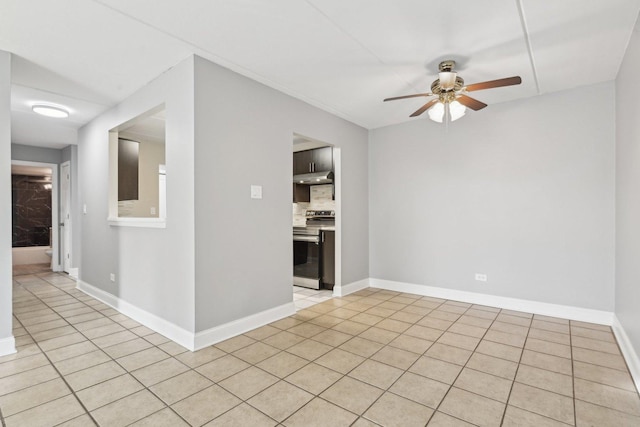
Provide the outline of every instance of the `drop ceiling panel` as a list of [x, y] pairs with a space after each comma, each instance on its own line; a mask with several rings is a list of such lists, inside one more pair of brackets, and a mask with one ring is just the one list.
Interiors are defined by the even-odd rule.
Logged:
[[[375, 79], [380, 71], [372, 68], [379, 64], [375, 57], [346, 35], [317, 10], [307, 3], [295, 0], [227, 2], [193, 1], [187, 3], [107, 0], [108, 4], [155, 27], [163, 28], [169, 33], [200, 48], [203, 56], [259, 81], [316, 105], [347, 119], [366, 126], [370, 124], [361, 113], [353, 109], [353, 99], [360, 96], [352, 84], [360, 79]], [[153, 8], [154, 14], [148, 13], [149, 8]]]
[[553, 1], [523, 0], [524, 12], [529, 32], [540, 84], [541, 92], [546, 93], [615, 79], [640, 9], [640, 3], [636, 0], [573, 0]]
[[162, 71], [174, 65], [191, 53], [190, 47], [175, 39], [95, 2], [80, 0], [31, 0], [27, 2], [20, 0], [3, 0], [0, 6], [0, 49], [7, 50], [20, 57], [25, 61], [41, 68], [41, 73], [31, 73], [31, 82], [24, 76], [17, 76], [21, 84], [57, 93], [60, 89], [59, 80], [63, 79], [79, 86], [78, 91], [95, 92], [96, 96], [85, 101], [117, 103], [156, 77]]
[[[408, 120], [408, 115], [425, 103], [426, 99], [396, 101], [380, 107], [379, 102], [383, 98], [419, 92], [429, 92], [432, 81], [437, 78], [438, 64], [442, 59], [456, 59], [458, 74], [470, 83], [517, 75], [523, 78], [522, 86], [479, 92], [473, 95], [491, 104], [536, 95], [536, 88], [525, 39], [516, 2], [509, 0], [496, 0], [479, 2], [457, 1], [429, 3], [427, 8], [424, 1], [411, 0], [402, 2], [374, 2], [359, 0], [346, 2], [337, 0], [312, 0], [313, 4], [346, 34], [374, 55], [383, 67], [381, 77], [386, 78], [385, 83], [375, 87], [376, 100], [369, 99], [359, 107], [377, 127]], [[365, 90], [371, 94], [373, 86], [366, 86]], [[399, 110], [403, 111], [402, 115], [396, 115]], [[362, 18], [366, 9], [366, 19]]]
[[[68, 126], [77, 127], [105, 109], [116, 104], [172, 66], [194, 53], [365, 127], [373, 128], [411, 120], [408, 116], [427, 100], [415, 99], [383, 103], [385, 97], [428, 91], [437, 74], [437, 63], [445, 58], [457, 60], [459, 74], [468, 84], [520, 74], [523, 85], [476, 92], [472, 95], [488, 105], [537, 95], [536, 78], [543, 93], [615, 79], [640, 7], [640, 0], [450, 0], [442, 3], [420, 0], [369, 1], [361, 0], [183, 0], [4, 0], [0, 2], [0, 49], [14, 53], [12, 83], [18, 87], [39, 89], [41, 94], [66, 97], [71, 107], [79, 110]], [[16, 134], [30, 135], [41, 126], [23, 104], [16, 105]], [[33, 121], [32, 129], [20, 130], [30, 116]], [[529, 40], [536, 69], [529, 57]], [[530, 33], [525, 33], [521, 11]], [[21, 102], [30, 95], [22, 93]]]
[[300, 2], [295, 0], [227, 2], [195, 1], [189, 2], [104, 0], [112, 7], [201, 48], [209, 58], [242, 73], [321, 107], [366, 127], [382, 126], [407, 120], [406, 109], [401, 106], [382, 106], [382, 99], [395, 94], [427, 90], [435, 77], [439, 60], [447, 58], [458, 59], [467, 81], [478, 81], [520, 74], [526, 83], [520, 88], [490, 95], [489, 102], [498, 102], [535, 94], [531, 70], [517, 8], [512, 0], [492, 0], [488, 6], [463, 1], [432, 3], [410, 0], [401, 2], [329, 1]]

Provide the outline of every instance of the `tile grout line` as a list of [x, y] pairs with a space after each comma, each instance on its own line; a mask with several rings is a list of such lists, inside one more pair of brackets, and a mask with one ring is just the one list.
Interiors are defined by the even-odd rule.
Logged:
[[571, 360], [571, 367], [572, 387], [572, 391], [573, 397], [572, 401], [573, 409], [573, 420], [574, 426], [578, 426], [577, 421], [576, 398], [575, 371], [574, 365], [573, 346], [573, 332], [571, 322], [569, 322], [569, 341]]
[[[68, 383], [66, 379], [51, 360], [44, 350], [40, 346], [36, 340], [30, 334], [27, 329], [27, 332], [31, 338], [38, 347], [43, 354], [47, 359], [53, 368], [55, 369], [76, 399], [80, 404], [87, 414], [95, 424], [97, 426], [99, 425], [91, 413], [86, 407], [82, 401], [78, 397], [74, 389]], [[122, 375], [129, 375], [137, 382], [143, 387], [143, 389], [120, 398], [94, 409], [96, 410], [114, 402], [115, 402], [130, 396], [138, 392], [143, 390], [147, 390], [151, 393], [163, 403], [164, 405], [175, 413], [175, 411], [161, 399], [157, 396], [136, 378], [135, 376], [131, 375], [131, 372], [123, 366], [115, 359], [107, 353], [103, 351], [103, 349], [98, 346], [95, 346], [102, 352], [108, 356], [112, 361], [116, 363], [125, 370], [126, 374]], [[77, 298], [63, 289], [58, 288], [57, 286], [49, 282], [45, 279], [42, 279], [52, 286], [77, 300]], [[70, 325], [88, 341], [94, 345], [93, 340], [88, 337], [81, 331], [76, 328], [75, 325]], [[38, 296], [31, 291], [23, 287], [26, 291], [30, 293], [44, 304], [49, 308], [52, 309], [49, 305]], [[97, 383], [90, 386], [84, 389], [88, 389], [99, 384], [104, 383], [114, 378], [112, 378]], [[164, 408], [138, 420], [134, 421], [134, 423], [139, 421], [152, 415], [161, 410], [166, 409]], [[84, 370], [91, 369], [92, 367], [102, 365], [98, 364], [75, 372], [80, 372]], [[94, 311], [103, 314], [98, 309], [93, 308]], [[145, 341], [149, 342], [152, 346], [157, 347], [156, 345], [146, 340]], [[176, 413], [176, 414], [180, 419], [184, 419], [180, 415]], [[109, 318], [109, 316], [103, 315], [105, 318]], [[136, 337], [144, 339], [144, 337], [138, 336]], [[140, 352], [141, 351], [132, 353], [130, 354], [135, 354]], [[129, 331], [128, 327], [124, 329]], [[20, 322], [21, 326], [25, 326]], [[170, 354], [169, 357], [173, 357]], [[122, 376], [121, 374], [117, 377]], [[79, 323], [84, 323], [83, 321]], [[118, 323], [117, 321], [113, 323]], [[90, 330], [96, 328], [91, 328]], [[111, 333], [107, 335], [112, 335]], [[67, 358], [63, 360], [68, 360]], [[66, 347], [64, 346], [59, 348]], [[103, 364], [109, 361], [102, 363]], [[63, 318], [65, 321], [67, 320]], [[133, 333], [136, 335], [138, 334]], [[145, 350], [140, 350], [143, 351]], [[127, 356], [122, 356], [125, 357]], [[150, 365], [145, 365], [148, 366]]]
[[[330, 311], [315, 311], [310, 308], [314, 307], [313, 306], [305, 308], [304, 310], [311, 309], [314, 315], [314, 317], [306, 317], [302, 314], [297, 318], [301, 323], [290, 327], [287, 329], [280, 329], [278, 326], [279, 331], [275, 333], [277, 334], [283, 332], [287, 332], [294, 327], [303, 324], [308, 324], [317, 326], [323, 329], [322, 331], [308, 337], [306, 336], [300, 335], [293, 333], [298, 337], [304, 338], [302, 342], [309, 340], [327, 345], [328, 345], [332, 348], [327, 352], [322, 354], [326, 354], [334, 349], [337, 349], [346, 342], [350, 341], [354, 338], [359, 337], [363, 333], [374, 328], [380, 329], [388, 332], [392, 332], [398, 334], [397, 336], [404, 335], [404, 331], [402, 332], [398, 332], [395, 330], [385, 329], [384, 327], [380, 327], [376, 326], [376, 325], [384, 320], [390, 319], [394, 315], [402, 311], [406, 308], [414, 304], [418, 301], [422, 300], [422, 298], [417, 298], [409, 303], [399, 302], [397, 303], [403, 305], [403, 307], [399, 309], [390, 309], [394, 312], [392, 314], [388, 314], [384, 316], [377, 316], [383, 319], [374, 324], [363, 324], [357, 321], [349, 320], [357, 315], [357, 314], [350, 317], [343, 318], [339, 317], [335, 318], [341, 320], [336, 324], [331, 325], [327, 326], [327, 323], [314, 323], [314, 319], [317, 319], [324, 316], [329, 316], [334, 317], [336, 316], [331, 316], [331, 312], [339, 309], [344, 306], [346, 306], [353, 303], [357, 303], [360, 299], [366, 298], [372, 294], [369, 294], [362, 297], [351, 300], [345, 300], [348, 301], [346, 304], [333, 307]], [[362, 325], [366, 326], [366, 328], [354, 336], [350, 333], [346, 335], [352, 336], [346, 341], [336, 346], [332, 344], [328, 344], [324, 342], [318, 340], [316, 337], [322, 333], [326, 331], [335, 330], [332, 328], [339, 324], [347, 321], [347, 320], [358, 323]], [[465, 315], [474, 305], [470, 305], [461, 313], [452, 313], [457, 315], [457, 319], [451, 322], [448, 327], [444, 330], [440, 330], [440, 334], [436, 340], [431, 344], [429, 348], [420, 354], [416, 360], [409, 367], [405, 369], [401, 368], [397, 368], [397, 367], [393, 365], [383, 361], [378, 361], [378, 362], [401, 370], [403, 373], [401, 373], [399, 378], [394, 381], [390, 386], [383, 390], [381, 388], [383, 396], [386, 392], [396, 395], [395, 393], [389, 390], [399, 379], [403, 374], [410, 371], [408, 370], [422, 357], [424, 357], [427, 352], [432, 345], [438, 342], [437, 340], [441, 338], [443, 334], [449, 332], [459, 334], [458, 332], [454, 332], [449, 330], [453, 327], [453, 325], [457, 324], [461, 317]], [[350, 371], [351, 372], [363, 363], [368, 360], [374, 360], [373, 357], [377, 354], [383, 349], [388, 347], [398, 349], [400, 348], [392, 346], [390, 343], [394, 341], [392, 340], [388, 342], [381, 342], [372, 340], [368, 338], [360, 338], [365, 339], [381, 345], [381, 348], [377, 350], [371, 355], [367, 357], [355, 367], [351, 369], [351, 370], [344, 374], [337, 372], [341, 375], [341, 379], [349, 375]], [[536, 318], [532, 316], [529, 321], [529, 326], [527, 329], [527, 334], [525, 338], [525, 342], [520, 349], [520, 357], [517, 365], [516, 372], [512, 381], [510, 390], [508, 395], [510, 396], [513, 388], [514, 383], [516, 382], [515, 378], [519, 369], [521, 365], [526, 343], [532, 328], [532, 321]], [[114, 320], [110, 318], [113, 316], [110, 316], [97, 309], [93, 308], [93, 306], [88, 304], [84, 301], [80, 300], [74, 295], [67, 292], [64, 288], [60, 288], [52, 283], [42, 279], [43, 280], [48, 283], [59, 291], [67, 294], [72, 298], [76, 299], [77, 301], [81, 302], [90, 307], [96, 312], [109, 319], [116, 324], [120, 324], [121, 323]], [[296, 345], [296, 344], [288, 347], [284, 349], [282, 349], [275, 347], [279, 351], [273, 355], [266, 358], [254, 364], [250, 362], [248, 367], [225, 378], [229, 378], [241, 372], [242, 372], [250, 367], [255, 367], [259, 369], [272, 375], [271, 373], [256, 365], [260, 362], [281, 353], [293, 354], [295, 353], [289, 353], [288, 349]], [[363, 310], [359, 309], [350, 309], [359, 314], [364, 313], [370, 309], [390, 301], [396, 297], [401, 295], [401, 293], [393, 293], [395, 294], [387, 295], [387, 299], [380, 299], [378, 303]], [[440, 304], [433, 308], [426, 314], [422, 315], [418, 320], [414, 321], [408, 321], [398, 320], [398, 321], [412, 325], [416, 325], [434, 311], [440, 308], [445, 304], [451, 300], [443, 300]], [[572, 339], [571, 328], [569, 334], [570, 338], [570, 342], [569, 346], [571, 350], [571, 355], [570, 359], [572, 363], [572, 379], [574, 387], [573, 406], [574, 404], [574, 423], [576, 418], [575, 405], [575, 389], [575, 376], [573, 375], [574, 371], [573, 366], [573, 343]], [[470, 357], [475, 353], [479, 345], [485, 337], [488, 332], [493, 325], [498, 321], [498, 317], [503, 310], [499, 310], [487, 329], [484, 332], [484, 333], [472, 351]], [[326, 402], [326, 399], [325, 399], [319, 395], [336, 383], [334, 382], [323, 390], [318, 393], [311, 393], [314, 397], [310, 401], [303, 405], [291, 414], [285, 419], [287, 419], [292, 416], [299, 411], [306, 407], [309, 403], [312, 400], [316, 397]], [[468, 358], [467, 360], [456, 377], [456, 378], [451, 385], [447, 385], [448, 387], [447, 392], [441, 400], [438, 406], [442, 403], [453, 386], [454, 386], [455, 382], [460, 375], [462, 370], [466, 369], [468, 364], [469, 360]], [[356, 417], [355, 423], [360, 418], [366, 419], [363, 416], [366, 411], [378, 401], [380, 397], [379, 397], [368, 407], [362, 413], [362, 415], [353, 412], [343, 407], [347, 412], [354, 414]], [[144, 336], [137, 335], [135, 332], [136, 338], [141, 338], [145, 341], [149, 342], [151, 346], [150, 348], [157, 348], [162, 351], [164, 350], [158, 347], [164, 343], [160, 344], [156, 344], [145, 337], [153, 334], [149, 334]], [[240, 402], [238, 405], [233, 406], [223, 413], [217, 415], [214, 419], [222, 416], [228, 412], [236, 408], [243, 403], [249, 403], [246, 401], [250, 399], [254, 396], [252, 396], [246, 399], [239, 398]], [[306, 364], [295, 371], [287, 375], [287, 377], [297, 372], [305, 367], [310, 365], [311, 363], [315, 363], [323, 355], [321, 355], [314, 359], [310, 360], [305, 358]], [[26, 288], [23, 288], [27, 291], [32, 295], [34, 295], [34, 297], [37, 301], [34, 301], [35, 305], [39, 304], [38, 301], [44, 303], [46, 307], [51, 308], [48, 303], [43, 300], [36, 294], [32, 291]], [[266, 345], [270, 345], [263, 342], [263, 340], [268, 338], [268, 336], [264, 338], [258, 339], [251, 338], [255, 341], [247, 345], [234, 350], [234, 352], [238, 351], [251, 345], [255, 343], [261, 343]], [[31, 335], [17, 317], [16, 320], [19, 324], [21, 328], [25, 330], [25, 335], [28, 335], [40, 349], [42, 351], [39, 345], [35, 340], [32, 335]], [[166, 352], [168, 355], [167, 359], [162, 360], [167, 360], [170, 358], [172, 358], [181, 363], [183, 363], [175, 356], [180, 356], [178, 355], [183, 353], [181, 353], [174, 355]], [[189, 370], [184, 372], [194, 371], [198, 374], [201, 375], [196, 369], [203, 365], [202, 364], [192, 367], [188, 365]], [[283, 381], [297, 388], [301, 388], [283, 378], [276, 376], [278, 379], [278, 381]], [[213, 384], [218, 385], [220, 387], [231, 394], [235, 396], [235, 394], [227, 390], [223, 387], [218, 384], [220, 383], [215, 381], [211, 380], [212, 384], [208, 388], [212, 387]], [[60, 313], [53, 309], [53, 312], [63, 319], [67, 324], [68, 322], [66, 317]], [[47, 298], [51, 300], [58, 298], [54, 295], [50, 296], [53, 293], [47, 293]], [[505, 405], [505, 412], [503, 412], [502, 417], [504, 423], [504, 418], [506, 414], [506, 409], [508, 405], [509, 396]], [[233, 354], [219, 348], [217, 349], [221, 351], [226, 355], [230, 355], [236, 358]], [[90, 342], [93, 343], [93, 340], [86, 337], [83, 332], [77, 331]], [[155, 414], [160, 411], [164, 410], [164, 408], [160, 409], [160, 410], [148, 415], [141, 420], [151, 416]], [[140, 369], [150, 366], [156, 363], [160, 363], [162, 361], [158, 361], [139, 368]], [[108, 354], [107, 355], [110, 359], [114, 361], [120, 366], [123, 366], [118, 362]], [[556, 343], [555, 341], [549, 340], [545, 338], [543, 341], [549, 343]], [[597, 350], [586, 349], [592, 351], [599, 353], [608, 354]], [[452, 345], [454, 348], [458, 348], [462, 349], [467, 350], [467, 349], [463, 347], [459, 347], [456, 345]], [[473, 392], [468, 392], [470, 393], [490, 399], [492, 399]], [[596, 365], [589, 362], [583, 362], [583, 363], [595, 366], [599, 366], [601, 365]], [[129, 370], [125, 369], [125, 373], [133, 375]], [[551, 418], [533, 412], [537, 415], [542, 416], [549, 419], [553, 419]], [[352, 353], [350, 350], [342, 350], [352, 354], [358, 354], [356, 353]], [[509, 360], [494, 356], [490, 356], [502, 360]], [[143, 389], [146, 389], [150, 391], [149, 388], [142, 384]], [[616, 411], [615, 409], [603, 406], [601, 407]], [[506, 345], [497, 341], [493, 341], [487, 340], [491, 342], [495, 342], [499, 344]], [[135, 354], [140, 352], [146, 350], [146, 349], [135, 352], [130, 354]], [[45, 358], [46, 356], [48, 361], [49, 359], [49, 363], [53, 364], [45, 353]], [[479, 371], [489, 375], [494, 375], [487, 372]], [[68, 304], [64, 304], [56, 307], [63, 307]], [[556, 393], [551, 391], [543, 389], [539, 389], [549, 392]], [[165, 404], [169, 409], [173, 409], [169, 405]], [[61, 295], [59, 298], [61, 300], [65, 298]], [[107, 334], [106, 336], [112, 335], [118, 333], [118, 332], [111, 334]], [[429, 407], [418, 402], [419, 404], [428, 408]], [[539, 353], [541, 354], [550, 355], [552, 354], [546, 353]], [[410, 401], [415, 402], [409, 398], [404, 398]], [[73, 329], [76, 330], [75, 325], [72, 324]], [[124, 329], [128, 331], [131, 329], [125, 327]], [[477, 338], [472, 335], [468, 335], [470, 337]], [[586, 339], [592, 339], [587, 335]], [[613, 386], [609, 386], [618, 389], [620, 388]], [[24, 313], [32, 311], [38, 311], [37, 310], [31, 310]], [[463, 333], [459, 335], [468, 336]], [[98, 346], [102, 352], [103, 348]], [[306, 392], [310, 392], [308, 390], [302, 389]], [[174, 377], [162, 380], [165, 381]], [[597, 328], [592, 330], [599, 331]], [[186, 396], [183, 400], [189, 397], [190, 396]], [[593, 405], [602, 406], [594, 403]], [[448, 313], [450, 311], [442, 310]], [[509, 332], [504, 332], [505, 334], [509, 334]], [[598, 341], [602, 340], [596, 340], [594, 337], [593, 340]], [[541, 329], [542, 331], [546, 331], [545, 329]], [[329, 369], [333, 371], [334, 370], [330, 368], [326, 368]], [[139, 419], [138, 421], [134, 421], [134, 423], [140, 421]], [[430, 420], [433, 416], [433, 413], [430, 418]], [[436, 317], [433, 318], [438, 319], [440, 318]], [[466, 324], [461, 323], [462, 326]], [[321, 304], [325, 301], [318, 303]], [[38, 322], [33, 325], [39, 324]], [[628, 369], [627, 365], [624, 366]], [[435, 412], [434, 410], [434, 415], [437, 410], [437, 408]], [[441, 320], [447, 320], [445, 319], [439, 319]], [[473, 324], [468, 326], [474, 326]], [[418, 338], [417, 336], [412, 338]], [[537, 369], [543, 369], [542, 367]], [[367, 381], [365, 384], [369, 384]], [[377, 386], [373, 386], [373, 387], [377, 388]], [[0, 418], [2, 415], [0, 412]], [[551, 332], [556, 332], [554, 331], [548, 331]], [[224, 357], [223, 355], [219, 358]], [[209, 363], [208, 361], [204, 364]], [[548, 371], [551, 372], [556, 372], [554, 371]], [[138, 381], [137, 378], [133, 377]], [[420, 307], [419, 305], [415, 307]], [[83, 323], [82, 321], [78, 323]], [[586, 329], [591, 329], [590, 327]], [[113, 345], [118, 345], [117, 343]], [[126, 357], [125, 355], [121, 357]], [[262, 393], [259, 392], [255, 394]], [[262, 413], [259, 409], [258, 411]], [[211, 361], [218, 359], [217, 358]], [[28, 307], [28, 305], [24, 307]], [[109, 309], [105, 309], [105, 311]], [[363, 356], [357, 355], [361, 357]], [[265, 414], [267, 417], [269, 416]], [[248, 335], [245, 336], [249, 337]], [[450, 345], [452, 344], [445, 344]], [[510, 345], [507, 346], [511, 347]], [[474, 368], [467, 368], [472, 369]], [[162, 399], [159, 400], [162, 401]]]
[[[530, 334], [531, 326], [533, 323], [534, 315], [532, 315], [524, 342], [521, 350], [520, 355], [516, 368], [507, 399], [504, 413], [503, 414], [500, 425], [504, 424], [504, 420], [506, 416], [506, 412], [508, 408], [513, 388], [516, 383], [517, 376], [520, 369], [521, 364], [525, 349], [526, 344]], [[536, 415], [541, 415], [540, 413]]]
[[[447, 391], [438, 404], [434, 411], [434, 415], [436, 413], [450, 392], [454, 387], [455, 383], [463, 371], [466, 367], [470, 359], [473, 355], [488, 332], [495, 322], [502, 310], [500, 310], [493, 319], [481, 338], [479, 340], [471, 354], [456, 376], [456, 377], [449, 386]], [[459, 318], [450, 325], [445, 332], [449, 330], [453, 324], [473, 306], [473, 304], [462, 313]], [[457, 417], [443, 412], [447, 415], [452, 416], [455, 418], [461, 419]], [[506, 410], [506, 402], [505, 404], [505, 409], [503, 412], [503, 417]], [[462, 420], [466, 422], [466, 420]]]
[[[97, 427], [99, 425], [87, 409], [83, 402], [79, 399], [74, 390], [67, 381], [67, 380], [64, 376], [54, 364], [44, 350], [40, 346], [40, 345], [33, 337], [29, 331], [25, 328], [26, 332], [38, 347], [51, 366], [56, 372], [68, 388], [71, 393], [82, 408], [89, 417], [94, 423]], [[42, 301], [39, 297], [30, 290], [23, 288], [34, 296]], [[21, 321], [20, 326], [24, 327]], [[57, 288], [54, 284], [49, 284], [51, 285]], [[43, 404], [33, 407], [43, 406]], [[33, 408], [31, 408], [24, 410], [28, 410]], [[50, 402], [45, 402], [45, 404]], [[25, 412], [22, 411], [18, 413]], [[71, 419], [78, 418], [75, 417]], [[71, 420], [66, 420], [65, 422]]]

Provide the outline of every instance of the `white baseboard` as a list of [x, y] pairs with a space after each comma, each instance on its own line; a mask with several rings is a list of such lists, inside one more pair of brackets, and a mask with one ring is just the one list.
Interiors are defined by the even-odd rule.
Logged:
[[618, 318], [614, 314], [614, 321], [612, 327], [614, 333], [616, 337], [635, 384], [638, 391], [640, 391], [640, 358], [638, 354], [635, 350], [630, 340]]
[[613, 326], [614, 314], [610, 312], [556, 304], [477, 293], [445, 288], [399, 282], [371, 278], [369, 280], [371, 287], [389, 290], [464, 302], [501, 308], [548, 316]]
[[78, 279], [77, 288], [92, 297], [110, 306], [134, 320], [179, 344], [188, 349], [194, 352], [194, 334], [170, 322], [144, 310], [109, 293]]
[[16, 353], [15, 340], [14, 336], [10, 336], [2, 339], [0, 339], [0, 356], [3, 356]]
[[78, 279], [77, 288], [85, 293], [110, 306], [127, 316], [192, 351], [198, 350], [280, 319], [295, 314], [295, 306], [293, 302], [261, 312], [203, 331], [194, 334], [170, 322], [131, 304], [109, 293]]
[[194, 349], [197, 350], [225, 340], [275, 321], [292, 315], [296, 313], [295, 304], [291, 302], [286, 304], [254, 314], [240, 319], [199, 332], [195, 333], [195, 340]]
[[68, 275], [73, 278], [77, 280], [79, 276], [79, 269], [77, 268], [69, 268]]
[[339, 287], [338, 286], [334, 287], [333, 292], [333, 297], [342, 297], [366, 288], [370, 287], [370, 279], [367, 278], [359, 281], [350, 283]]

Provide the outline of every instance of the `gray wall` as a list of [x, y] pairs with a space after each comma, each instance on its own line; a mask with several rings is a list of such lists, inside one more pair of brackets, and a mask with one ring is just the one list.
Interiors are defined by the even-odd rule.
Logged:
[[15, 160], [36, 162], [58, 164], [62, 163], [62, 150], [16, 144], [11, 144], [11, 159]]
[[636, 352], [640, 355], [640, 264], [638, 260], [640, 256], [640, 199], [637, 194], [640, 181], [640, 91], [637, 80], [640, 69], [640, 34], [637, 27], [632, 36], [616, 81], [616, 191], [616, 296], [615, 313], [627, 333]]
[[12, 226], [11, 201], [11, 130], [10, 119], [11, 115], [10, 108], [11, 56], [8, 52], [0, 51], [0, 201], [2, 201], [0, 211], [0, 340], [12, 338], [12, 264], [11, 257], [12, 237], [11, 232]]
[[[200, 331], [292, 301], [291, 279], [292, 275], [291, 211], [292, 141], [294, 132], [335, 145], [341, 149], [342, 166], [342, 284], [348, 284], [368, 277], [367, 154], [367, 130], [200, 58], [196, 58], [195, 182], [196, 188], [196, 330]], [[251, 184], [263, 185], [263, 200], [250, 200]]]
[[[87, 214], [81, 214], [80, 228], [74, 227], [74, 233], [81, 232], [80, 279], [129, 303], [187, 331], [194, 332], [194, 252], [193, 107], [193, 58], [189, 58], [163, 74], [117, 106], [101, 115], [79, 130], [78, 155], [79, 200], [76, 212], [86, 203]], [[107, 221], [109, 211], [109, 130], [154, 108], [165, 103], [166, 115], [167, 218], [165, 229], [110, 226]], [[110, 273], [116, 274], [116, 282], [110, 282]]]
[[[609, 311], [614, 309], [614, 238], [615, 122], [614, 83], [610, 82], [514, 102], [492, 105], [480, 112], [471, 111], [447, 129], [425, 118], [372, 131], [370, 135], [370, 277]], [[475, 273], [488, 274], [488, 283], [474, 281]]]

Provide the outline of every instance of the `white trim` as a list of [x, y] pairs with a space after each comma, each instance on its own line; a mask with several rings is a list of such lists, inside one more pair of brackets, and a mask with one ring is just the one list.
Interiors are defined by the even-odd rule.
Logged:
[[3, 356], [16, 353], [17, 351], [15, 345], [15, 339], [13, 335], [11, 336], [6, 338], [0, 339], [0, 356]]
[[272, 322], [296, 314], [294, 302], [292, 302], [270, 309], [203, 331], [194, 334], [168, 321], [135, 306], [105, 291], [91, 285], [81, 280], [77, 281], [77, 289], [98, 300], [112, 307], [127, 316], [192, 351], [196, 351], [208, 346]]
[[342, 219], [342, 175], [342, 151], [340, 147], [334, 146], [333, 147], [334, 175], [335, 209], [335, 240], [334, 263], [334, 290], [337, 286], [339, 290], [342, 286], [342, 238], [343, 234]]
[[79, 268], [69, 268], [69, 270], [68, 275], [73, 278], [77, 280], [79, 276]]
[[170, 322], [144, 310], [113, 295], [105, 291], [91, 285], [79, 279], [77, 283], [77, 288], [88, 295], [112, 307], [127, 316], [149, 328], [194, 352], [194, 334]]
[[632, 377], [635, 383], [636, 389], [640, 391], [640, 358], [638, 354], [635, 350], [619, 319], [614, 315], [612, 328], [617, 340]]
[[159, 218], [121, 217], [109, 217], [107, 219], [109, 226], [126, 227], [131, 227], [154, 228], [166, 228], [166, 220], [163, 218]]
[[[66, 195], [66, 202], [61, 201], [61, 207], [63, 203], [67, 204], [69, 219], [63, 219], [64, 225], [64, 229], [60, 240], [62, 244], [58, 245], [59, 248], [63, 248], [65, 252], [68, 252], [69, 256], [67, 263], [67, 270], [64, 269], [65, 265], [65, 253], [60, 254], [61, 261], [60, 264], [60, 271], [65, 271], [70, 274], [70, 267], [73, 263], [72, 255], [73, 251], [72, 245], [73, 237], [73, 231], [72, 229], [75, 218], [72, 217], [73, 207], [72, 209], [71, 194], [72, 183], [71, 178], [72, 174], [71, 169], [71, 161], [66, 161], [60, 164], [60, 174], [62, 178], [63, 167], [68, 167], [69, 183]], [[69, 240], [65, 242], [65, 236], [68, 232]], [[60, 184], [64, 181], [60, 179]], [[62, 186], [60, 185], [59, 190]]]
[[39, 167], [44, 167], [52, 169], [52, 178], [51, 182], [52, 186], [51, 199], [52, 197], [51, 204], [52, 236], [50, 244], [52, 251], [51, 267], [52, 271], [62, 271], [62, 266], [59, 262], [60, 257], [59, 254], [59, 205], [58, 201], [59, 183], [59, 165], [55, 163], [50, 163], [27, 161], [11, 160], [12, 165]]
[[296, 310], [293, 301], [292, 302], [270, 309], [239, 319], [199, 332], [195, 333], [195, 343], [194, 347], [195, 351], [249, 331], [275, 321], [295, 314]]
[[370, 286], [376, 288], [453, 300], [508, 309], [518, 311], [587, 322], [612, 326], [614, 319], [614, 313], [610, 312], [584, 308], [513, 298], [476, 293], [452, 289], [370, 278]]
[[350, 283], [346, 285], [340, 286], [335, 286], [333, 290], [333, 297], [342, 297], [366, 288], [370, 287], [370, 279], [368, 278], [359, 281]]

